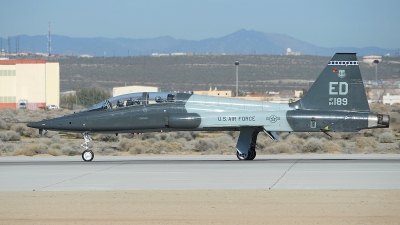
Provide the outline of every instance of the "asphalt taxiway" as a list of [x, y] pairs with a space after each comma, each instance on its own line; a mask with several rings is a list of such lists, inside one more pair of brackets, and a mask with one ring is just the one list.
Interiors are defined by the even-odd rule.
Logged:
[[234, 155], [210, 156], [96, 156], [92, 162], [83, 162], [80, 156], [70, 157], [0, 157], [0, 191], [79, 191], [102, 190], [304, 190], [311, 189], [334, 190], [400, 190], [400, 155], [383, 154], [381, 155], [259, 155], [254, 161], [238, 161]]

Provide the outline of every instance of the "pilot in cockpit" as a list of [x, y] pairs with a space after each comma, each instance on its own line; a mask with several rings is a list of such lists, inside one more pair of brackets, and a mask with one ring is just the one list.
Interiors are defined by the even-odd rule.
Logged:
[[117, 103], [117, 107], [124, 107], [124, 102], [122, 100], [118, 100]]

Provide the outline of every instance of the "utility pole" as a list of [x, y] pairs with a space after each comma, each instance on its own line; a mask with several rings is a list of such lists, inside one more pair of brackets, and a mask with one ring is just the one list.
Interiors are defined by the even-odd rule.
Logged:
[[236, 70], [236, 97], [238, 97], [238, 70], [239, 62], [237, 61], [235, 62]]
[[11, 49], [11, 40], [9, 35], [8, 39], [8, 43], [7, 54], [10, 55]]
[[48, 38], [47, 49], [48, 47], [48, 56], [51, 56], [51, 38], [50, 25], [50, 21], [49, 23]]
[[19, 49], [19, 36], [16, 36], [15, 40], [16, 38], [16, 44], [15, 42], [16, 46], [16, 55], [18, 55]]
[[375, 60], [373, 61], [375, 64], [375, 68], [376, 82], [378, 86], [377, 72], [377, 66], [379, 62], [379, 60]]

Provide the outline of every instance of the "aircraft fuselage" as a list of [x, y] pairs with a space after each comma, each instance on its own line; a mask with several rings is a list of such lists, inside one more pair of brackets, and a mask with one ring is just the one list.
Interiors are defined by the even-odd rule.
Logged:
[[244, 126], [264, 128], [266, 130], [288, 132], [312, 132], [324, 130], [339, 132], [348, 132], [357, 131], [362, 129], [379, 127], [383, 123], [378, 124], [378, 114], [367, 112], [335, 111], [311, 110], [297, 110], [292, 108], [287, 104], [272, 103], [220, 97], [184, 94], [177, 94], [177, 98], [183, 98], [175, 103], [167, 103], [140, 105], [104, 110], [81, 112], [62, 117], [42, 121], [28, 124], [31, 126], [46, 130], [54, 130], [78, 132], [108, 132], [123, 133], [186, 130], [206, 131], [211, 130], [238, 130]]
[[241, 131], [236, 145], [237, 157], [241, 159], [252, 160], [257, 155], [255, 150], [258, 132], [262, 131], [274, 140], [279, 139], [275, 132], [356, 132], [363, 129], [374, 128], [388, 128], [390, 119], [388, 115], [371, 113], [366, 96], [357, 58], [355, 53], [337, 53], [332, 58], [305, 95], [298, 101], [291, 103], [276, 103], [248, 100], [237, 98], [229, 98], [182, 93], [154, 92], [132, 93], [111, 98], [97, 104], [86, 111], [62, 117], [29, 123], [28, 126], [38, 128], [40, 132], [44, 130], [79, 132], [83, 134], [86, 143], [82, 145], [85, 149], [81, 157], [86, 161], [91, 161], [94, 155], [88, 148], [88, 143], [91, 139], [88, 133], [98, 133], [103, 132], [118, 133], [174, 131]]

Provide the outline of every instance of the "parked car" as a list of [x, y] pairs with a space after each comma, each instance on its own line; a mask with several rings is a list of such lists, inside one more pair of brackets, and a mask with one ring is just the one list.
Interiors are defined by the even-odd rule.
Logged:
[[19, 108], [22, 109], [27, 109], [27, 105], [26, 102], [20, 102], [19, 104]]
[[47, 109], [57, 109], [59, 108], [55, 105], [49, 105], [48, 104]]

